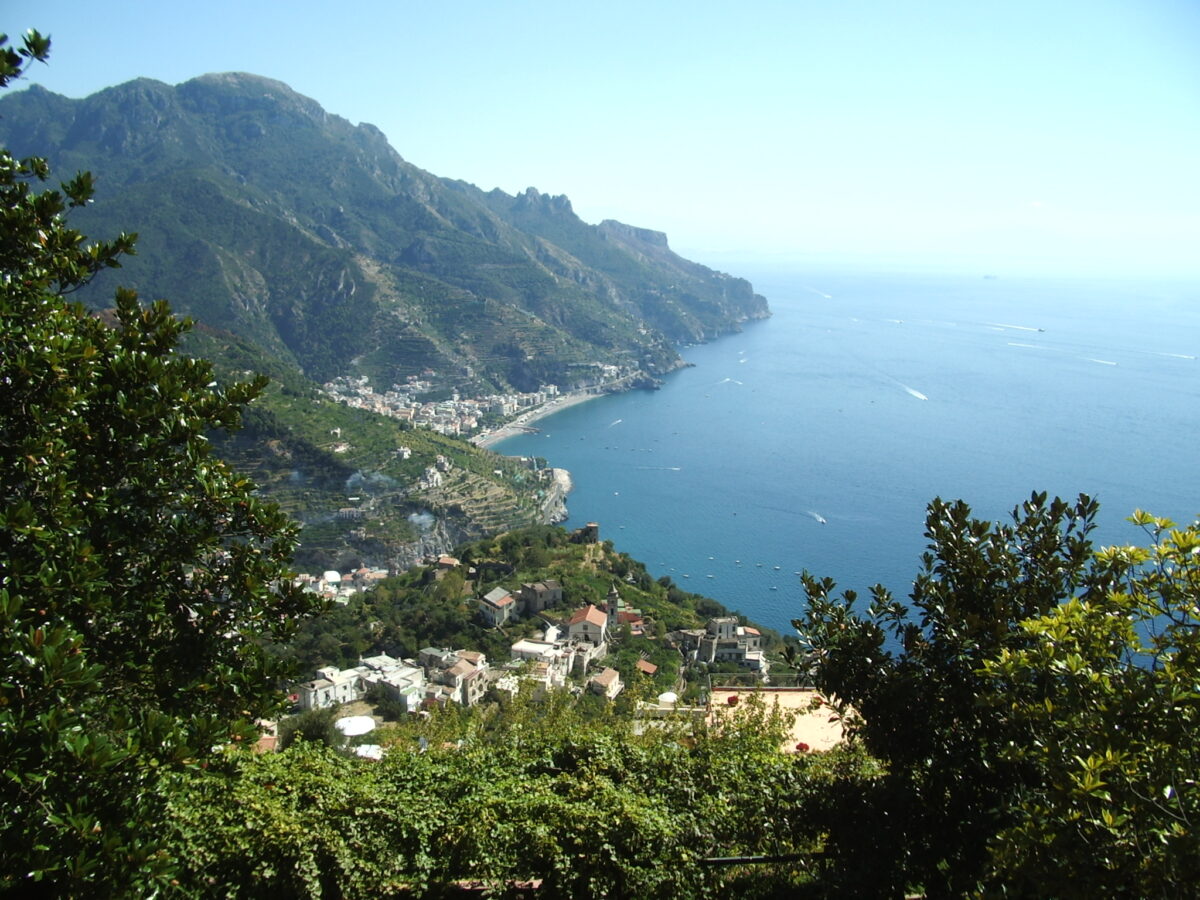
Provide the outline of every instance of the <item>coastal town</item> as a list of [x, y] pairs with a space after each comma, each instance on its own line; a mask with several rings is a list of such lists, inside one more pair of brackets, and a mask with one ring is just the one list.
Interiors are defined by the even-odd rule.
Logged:
[[[620, 678], [606, 668], [595, 671], [624, 626], [632, 637], [645, 635], [648, 624], [641, 611], [627, 604], [614, 583], [603, 605], [567, 606], [561, 583], [548, 579], [509, 589], [497, 586], [473, 600], [479, 620], [495, 629], [517, 620], [539, 618], [545, 626], [534, 636], [512, 642], [509, 665], [498, 668], [480, 652], [465, 649], [423, 648], [416, 660], [395, 660], [384, 654], [365, 658], [353, 669], [320, 668], [316, 679], [300, 683], [294, 693], [300, 710], [361, 700], [372, 686], [382, 687], [410, 713], [428, 705], [474, 705], [491, 684], [516, 693], [515, 673], [548, 689], [566, 689], [582, 681], [592, 688], [602, 683], [604, 695], [613, 698], [624, 688]], [[677, 630], [666, 635], [666, 643], [679, 651], [681, 668], [694, 663], [732, 662], [766, 682], [770, 667], [762, 648], [761, 631], [741, 623], [736, 615], [711, 618], [704, 629]], [[351, 602], [356, 593], [367, 591], [388, 575], [384, 570], [361, 569], [344, 577], [334, 570], [315, 576], [299, 575], [296, 583], [344, 605]], [[461, 568], [461, 562], [451, 557], [440, 557], [434, 564], [441, 574]], [[658, 667], [644, 663], [638, 670], [653, 676]]]
[[372, 389], [367, 376], [340, 376], [323, 385], [323, 389], [329, 397], [347, 405], [395, 418], [445, 435], [468, 438], [478, 446], [488, 446], [527, 429], [532, 421], [600, 395], [625, 388], [639, 373], [633, 369], [595, 363], [595, 375], [580, 387], [564, 392], [557, 385], [546, 384], [531, 392], [514, 392], [471, 397], [450, 390], [445, 398], [427, 399], [441, 392], [436, 372], [428, 371], [419, 376], [411, 375], [403, 382], [381, 392]]
[[[761, 631], [733, 615], [711, 616], [703, 627], [658, 631], [652, 617], [627, 602], [615, 580], [602, 603], [573, 602], [561, 582], [552, 578], [491, 587], [476, 569], [451, 556], [426, 560], [435, 582], [455, 574], [463, 576], [474, 617], [481, 626], [502, 633], [520, 623], [537, 625], [510, 642], [507, 658], [490, 658], [478, 648], [424, 646], [414, 656], [401, 658], [381, 651], [362, 655], [353, 667], [323, 666], [289, 690], [294, 712], [345, 708], [355, 711], [337, 720], [364, 735], [385, 722], [379, 714], [380, 703], [398, 715], [422, 715], [449, 704], [471, 707], [500, 692], [515, 696], [526, 685], [539, 694], [556, 690], [614, 700], [634, 681], [655, 679], [662, 663], [651, 662], [645, 654], [620, 669], [610, 659], [623, 640], [647, 637], [671, 651], [675, 690], [640, 691], [635, 714], [643, 718], [681, 717], [703, 721], [737, 703], [737, 697], [751, 691], [765, 696], [794, 716], [793, 740], [784, 750], [827, 749], [841, 740], [840, 728], [819, 711], [819, 697], [792, 676], [772, 677]], [[389, 574], [385, 570], [363, 568], [343, 575], [335, 571], [297, 577], [298, 585], [340, 605], [353, 604], [357, 595], [373, 590]], [[709, 680], [708, 689], [685, 703], [680, 696], [690, 671], [706, 671], [724, 669], [725, 675]], [[591, 523], [571, 535], [573, 540], [599, 544], [598, 525]], [[375, 743], [362, 743], [360, 755], [377, 756], [383, 750]]]
[[[559, 690], [614, 699], [626, 689], [630, 678], [658, 675], [658, 666], [643, 657], [623, 674], [605, 662], [622, 637], [656, 637], [652, 622], [625, 601], [615, 582], [603, 604], [573, 603], [554, 578], [514, 585], [484, 585], [475, 569], [446, 554], [423, 560], [441, 578], [458, 571], [469, 589], [478, 588], [469, 601], [479, 624], [499, 632], [518, 623], [537, 623], [510, 644], [507, 659], [495, 659], [472, 647], [424, 647], [412, 657], [399, 658], [381, 652], [362, 656], [353, 667], [322, 666], [290, 690], [295, 712], [358, 705], [369, 698], [384, 699], [407, 715], [450, 704], [474, 706], [493, 690], [516, 694], [524, 682], [541, 692]], [[323, 385], [328, 396], [344, 404], [392, 417], [442, 434], [463, 437], [484, 448], [530, 428], [532, 422], [577, 403], [626, 386], [634, 372], [597, 364], [595, 383], [564, 393], [555, 385], [543, 385], [536, 391], [465, 397], [454, 391], [440, 400], [427, 399], [440, 392], [436, 372], [411, 377], [381, 393], [373, 389], [365, 376], [342, 376]], [[734, 680], [744, 687], [782, 689], [773, 684], [760, 630], [733, 616], [712, 616], [702, 628], [679, 629], [657, 636], [676, 655], [676, 690], [660, 691], [655, 699], [638, 701], [645, 712], [660, 715], [685, 708], [678, 697], [690, 668], [726, 664], [743, 673]], [[296, 584], [342, 606], [353, 603], [357, 594], [368, 592], [390, 575], [387, 569], [362, 567], [345, 573], [334, 571], [298, 576]], [[592, 522], [572, 535], [572, 540], [599, 544], [599, 525]], [[423, 478], [424, 487], [435, 487], [449, 462], [442, 459]], [[805, 734], [819, 746], [833, 746], [836, 736], [811, 734], [811, 724]]]

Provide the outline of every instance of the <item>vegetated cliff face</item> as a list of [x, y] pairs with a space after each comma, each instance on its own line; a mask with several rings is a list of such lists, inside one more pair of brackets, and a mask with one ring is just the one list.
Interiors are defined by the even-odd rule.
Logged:
[[[226, 357], [226, 375], [263, 370], [286, 387], [261, 397], [243, 440], [220, 445], [304, 526], [300, 558], [334, 565], [352, 559], [401, 567], [487, 532], [564, 517], [562, 501], [540, 510], [517, 479], [493, 478], [494, 460], [472, 461], [473, 448], [459, 446], [460, 465], [495, 488], [475, 492], [488, 500], [426, 504], [437, 523], [421, 531], [406, 527], [412, 473], [399, 472], [390, 452], [400, 442], [413, 444], [416, 471], [448, 449], [372, 431], [362, 410], [349, 419], [320, 396], [312, 385], [341, 374], [366, 375], [378, 390], [432, 370], [441, 389], [477, 395], [505, 389], [532, 390], [547, 382], [569, 387], [596, 379], [596, 363], [615, 364], [631, 375], [627, 384], [644, 384], [682, 364], [675, 346], [736, 330], [744, 320], [770, 314], [747, 282], [681, 259], [669, 250], [665, 235], [612, 222], [591, 226], [576, 217], [567, 198], [528, 190], [516, 197], [437, 177], [406, 162], [374, 126], [351, 124], [274, 80], [231, 72], [197, 78], [177, 86], [142, 78], [75, 101], [36, 87], [0, 97], [0, 142], [18, 156], [46, 156], [57, 174], [92, 171], [98, 187], [94, 204], [72, 212], [72, 223], [97, 238], [137, 230], [139, 251], [118, 272], [100, 278], [78, 297], [98, 307], [107, 306], [117, 283], [137, 289], [147, 299], [163, 297], [202, 326], [201, 356]], [[363, 518], [334, 527], [347, 493], [336, 486], [348, 459], [331, 454], [329, 434], [334, 427], [354, 436], [353, 467], [399, 480], [394, 496], [376, 498]], [[328, 477], [293, 483], [295, 467], [282, 464], [270, 445], [290, 447]]]
[[[576, 217], [567, 198], [528, 190], [516, 197], [437, 177], [406, 162], [373, 125], [353, 125], [276, 81], [240, 72], [202, 76], [174, 87], [144, 78], [74, 101], [35, 87], [0, 99], [0, 141], [18, 155], [47, 155], [57, 171], [91, 170], [99, 185], [94, 205], [76, 217], [80, 228], [99, 235], [132, 228], [140, 232], [139, 253], [121, 273], [121, 281], [151, 297], [167, 296], [178, 310], [252, 340], [320, 382], [339, 374], [365, 374], [380, 388], [431, 368], [464, 390], [578, 384], [591, 375], [595, 361], [632, 367], [654, 375], [678, 366], [677, 343], [710, 339], [770, 313], [748, 283], [675, 256], [662, 234], [610, 221], [590, 226]], [[86, 299], [99, 305], [112, 286], [106, 284]]]

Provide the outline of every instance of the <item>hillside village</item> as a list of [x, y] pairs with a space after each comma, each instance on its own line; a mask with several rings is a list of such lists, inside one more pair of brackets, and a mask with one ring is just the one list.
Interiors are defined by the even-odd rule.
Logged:
[[[313, 677], [292, 687], [292, 700], [300, 711], [338, 706], [373, 697], [386, 697], [408, 714], [449, 703], [474, 706], [493, 688], [515, 695], [523, 681], [533, 683], [538, 690], [587, 691], [613, 700], [624, 690], [628, 679], [659, 674], [659, 666], [642, 657], [634, 660], [630, 671], [622, 673], [604, 662], [623, 639], [651, 637], [655, 632], [653, 619], [626, 601], [614, 580], [603, 603], [575, 604], [558, 579], [546, 578], [509, 587], [502, 584], [480, 593], [471, 600], [477, 622], [499, 632], [518, 623], [537, 623], [536, 630], [511, 642], [507, 659], [490, 659], [477, 648], [422, 647], [414, 658], [397, 658], [381, 652], [362, 656], [354, 667], [320, 666]], [[678, 629], [662, 634], [661, 645], [674, 651], [677, 684], [681, 687], [688, 669], [699, 664], [733, 664], [750, 678], [750, 683], [770, 684], [770, 663], [763, 648], [762, 633], [733, 615], [712, 616], [703, 628]], [[350, 603], [356, 593], [367, 592], [388, 576], [385, 570], [363, 568], [344, 575], [333, 571], [299, 577], [297, 582], [339, 604]], [[458, 572], [470, 583], [479, 583], [479, 573], [452, 556], [428, 561], [437, 579]], [[593, 522], [572, 534], [571, 541], [596, 544], [600, 528]]]
[[[345, 404], [408, 422], [444, 435], [463, 437], [477, 434], [487, 422], [506, 421], [524, 412], [533, 410], [562, 396], [556, 384], [541, 385], [537, 391], [491, 394], [475, 397], [463, 396], [455, 390], [445, 399], [433, 400], [421, 399], [443, 388], [435, 372], [429, 371], [420, 376], [410, 374], [403, 384], [395, 384], [388, 390], [377, 392], [370, 385], [367, 376], [340, 376], [322, 385], [328, 397]], [[600, 393], [619, 384], [636, 373], [634, 369], [596, 363], [594, 376], [585, 380], [577, 389], [587, 392]]]

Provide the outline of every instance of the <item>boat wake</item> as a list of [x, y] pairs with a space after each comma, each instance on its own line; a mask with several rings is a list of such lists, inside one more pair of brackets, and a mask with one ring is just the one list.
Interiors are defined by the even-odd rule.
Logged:
[[613, 427], [623, 422], [623, 419], [619, 418], [609, 424], [608, 428]]
[[827, 524], [826, 518], [816, 512], [811, 510], [806, 510], [807, 515], [814, 519], [817, 523], [822, 525]]
[[925, 402], [929, 399], [927, 395], [907, 385], [888, 374], [877, 369], [878, 374], [885, 380], [898, 387], [914, 398]]
[[1081, 357], [1084, 361], [1088, 361], [1100, 364], [1111, 366], [1117, 366], [1118, 362], [1095, 358]]
[[986, 325], [994, 328], [1007, 329], [1031, 332], [1044, 332], [1044, 328], [1017, 325], [1000, 323], [983, 323]]
[[640, 470], [676, 471], [681, 471], [681, 467], [677, 466], [647, 466], [646, 465], [634, 467]]

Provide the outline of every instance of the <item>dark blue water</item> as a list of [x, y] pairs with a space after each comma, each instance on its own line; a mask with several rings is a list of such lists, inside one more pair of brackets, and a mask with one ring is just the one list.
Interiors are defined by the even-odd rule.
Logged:
[[495, 448], [509, 455], [538, 455], [574, 474], [568, 527], [597, 520], [603, 537], [687, 589], [704, 593], [766, 625], [787, 631], [803, 599], [796, 572], [805, 569], [861, 592], [878, 581], [905, 597], [924, 547], [923, 520], [926, 503], [935, 496], [965, 499], [981, 517], [1001, 518], [1036, 489], [1068, 497], [1086, 491], [1102, 502], [1100, 543], [1136, 543], [1145, 535], [1123, 521], [1136, 507], [1189, 522], [1200, 512], [1200, 290], [1196, 285], [997, 279], [971, 277], [748, 271], [758, 291], [767, 296], [775, 316], [730, 337], [683, 351], [694, 367], [673, 374], [661, 390], [599, 398], [540, 421], [541, 433], [507, 440]]

